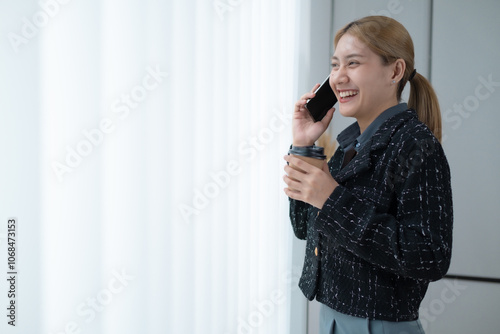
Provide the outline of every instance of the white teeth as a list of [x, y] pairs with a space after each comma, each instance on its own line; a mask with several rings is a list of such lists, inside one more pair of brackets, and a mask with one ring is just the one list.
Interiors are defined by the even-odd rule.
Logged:
[[358, 91], [342, 91], [344, 92], [340, 92], [340, 96], [343, 98], [350, 96], [353, 96], [358, 94]]

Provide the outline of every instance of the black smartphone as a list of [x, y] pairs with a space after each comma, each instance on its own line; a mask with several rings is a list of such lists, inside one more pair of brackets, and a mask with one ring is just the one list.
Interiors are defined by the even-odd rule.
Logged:
[[315, 121], [316, 122], [321, 121], [328, 111], [330, 109], [334, 106], [337, 101], [337, 97], [331, 88], [329, 82], [329, 75], [326, 79], [315, 92], [316, 96], [314, 98], [307, 100], [306, 107]]

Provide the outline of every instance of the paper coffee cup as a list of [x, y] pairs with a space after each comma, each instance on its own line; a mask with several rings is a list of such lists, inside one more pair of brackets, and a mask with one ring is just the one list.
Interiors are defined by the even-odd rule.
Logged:
[[[324, 162], [326, 159], [326, 155], [324, 155], [324, 148], [317, 146], [295, 147], [292, 146], [288, 153], [320, 169], [322, 169]], [[294, 165], [290, 163], [289, 166], [297, 170], [301, 172], [305, 171]], [[296, 179], [290, 178], [293, 180], [297, 181]]]
[[[325, 159], [326, 158], [320, 159], [312, 157], [301, 156], [299, 155], [293, 155], [296, 157], [320, 169], [322, 169]], [[297, 166], [290, 164], [291, 167], [297, 170], [304, 172], [304, 171], [297, 167]]]

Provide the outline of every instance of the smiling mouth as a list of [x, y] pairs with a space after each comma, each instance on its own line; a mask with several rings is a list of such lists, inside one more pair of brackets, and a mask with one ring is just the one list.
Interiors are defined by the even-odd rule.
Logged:
[[339, 92], [339, 96], [342, 98], [347, 98], [355, 96], [360, 92], [358, 91], [354, 91], [348, 90], [350, 91], [345, 91]]

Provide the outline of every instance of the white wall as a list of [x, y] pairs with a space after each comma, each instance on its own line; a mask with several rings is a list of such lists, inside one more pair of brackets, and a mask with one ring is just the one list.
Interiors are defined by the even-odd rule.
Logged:
[[[498, 108], [500, 104], [500, 68], [497, 63], [500, 58], [500, 42], [498, 38], [500, 3], [496, 0], [435, 0], [433, 8], [432, 59], [432, 82], [439, 96], [443, 120], [443, 145], [451, 167], [454, 205], [454, 241], [452, 262], [449, 273], [456, 274], [500, 278], [500, 264], [498, 260], [500, 227], [498, 223], [498, 205], [500, 197], [500, 179], [498, 175], [499, 158], [495, 151], [500, 141], [500, 135], [497, 129], [500, 119]], [[500, 326], [498, 311], [500, 304], [500, 284], [443, 280], [432, 284], [422, 304], [422, 320], [428, 323], [428, 333], [497, 333]], [[485, 86], [490, 77], [495, 84]]]
[[[500, 197], [500, 179], [498, 175], [499, 158], [495, 151], [500, 140], [500, 134], [497, 129], [500, 122], [500, 68], [498, 62], [500, 58], [500, 42], [498, 35], [500, 28], [500, 2], [496, 0], [480, 0], [472, 2], [465, 0], [436, 0], [434, 6], [432, 53], [432, 81], [439, 95], [442, 112], [445, 137], [442, 141], [451, 166], [453, 181], [455, 220], [454, 258], [450, 271], [456, 273], [469, 273], [473, 275], [500, 277], [500, 269], [498, 236], [500, 232], [498, 216], [498, 205]], [[490, 76], [494, 84], [485, 88], [484, 81], [488, 81]]]

